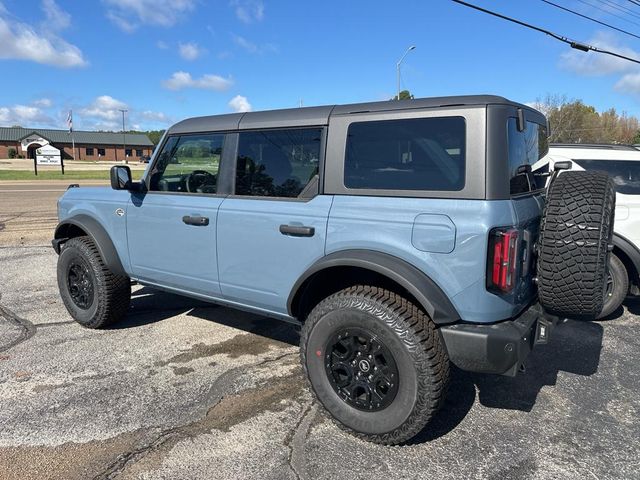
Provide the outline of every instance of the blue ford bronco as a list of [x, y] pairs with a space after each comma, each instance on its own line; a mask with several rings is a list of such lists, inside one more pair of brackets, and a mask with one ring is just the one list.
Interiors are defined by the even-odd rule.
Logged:
[[361, 438], [384, 444], [404, 443], [426, 426], [445, 400], [451, 363], [464, 370], [512, 376], [523, 370], [526, 357], [536, 345], [546, 343], [558, 318], [594, 318], [603, 310], [615, 199], [613, 182], [604, 174], [593, 172], [562, 172], [563, 161], [534, 171], [531, 166], [547, 153], [547, 120], [539, 111], [497, 96], [461, 96], [206, 116], [181, 121], [167, 130], [140, 181], [133, 181], [128, 166], [113, 166], [110, 188], [69, 188], [58, 202], [59, 223], [52, 242], [58, 257], [57, 278], [61, 296], [71, 316], [86, 328], [103, 328], [128, 314], [132, 282], [301, 324], [301, 361], [312, 393], [339, 425]]

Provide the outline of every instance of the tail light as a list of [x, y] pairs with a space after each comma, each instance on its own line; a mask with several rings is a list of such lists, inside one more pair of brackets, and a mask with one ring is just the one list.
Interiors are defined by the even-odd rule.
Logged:
[[509, 229], [500, 228], [490, 231], [487, 267], [487, 289], [501, 293], [507, 293], [513, 290], [517, 278], [515, 278], [518, 253], [518, 229]]

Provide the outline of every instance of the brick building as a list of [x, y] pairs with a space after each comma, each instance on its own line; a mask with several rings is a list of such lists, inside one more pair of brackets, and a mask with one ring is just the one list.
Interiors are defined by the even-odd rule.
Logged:
[[[130, 161], [139, 161], [141, 156], [151, 156], [154, 146], [147, 136], [143, 134], [126, 134], [123, 139], [123, 132], [107, 132], [73, 131], [73, 137], [75, 144], [75, 159], [87, 161], [122, 161], [126, 158]], [[26, 158], [34, 158], [35, 150], [46, 145], [51, 145], [60, 150], [64, 160], [73, 159], [72, 136], [67, 130], [39, 129], [33, 129], [18, 127], [0, 127], [0, 159], [9, 158], [9, 150], [14, 149], [17, 155], [21, 155]]]

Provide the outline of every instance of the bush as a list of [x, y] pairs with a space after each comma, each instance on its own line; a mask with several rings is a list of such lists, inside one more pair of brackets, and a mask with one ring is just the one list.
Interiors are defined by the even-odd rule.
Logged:
[[9, 148], [8, 151], [8, 157], [11, 159], [15, 159], [17, 155], [17, 152], [15, 148]]

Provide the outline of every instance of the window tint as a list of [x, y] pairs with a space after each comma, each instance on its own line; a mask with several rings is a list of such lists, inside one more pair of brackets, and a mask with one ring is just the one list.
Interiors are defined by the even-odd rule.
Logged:
[[236, 176], [235, 195], [279, 197], [293, 197], [304, 196], [307, 191], [315, 186], [317, 192], [317, 180], [320, 152], [321, 128], [297, 129], [245, 132], [239, 133], [239, 141]]
[[161, 153], [151, 169], [150, 190], [189, 193], [216, 193], [217, 179], [218, 170], [225, 136], [221, 134], [200, 134], [175, 137], [170, 137], [166, 142]]
[[[517, 128], [517, 122], [515, 118], [508, 118], [508, 136], [510, 183], [510, 193], [514, 195], [544, 188], [547, 177], [540, 175], [549, 171], [548, 162], [537, 162], [548, 153], [548, 141], [546, 127], [533, 122], [526, 122], [526, 129], [520, 133]], [[518, 174], [518, 168], [524, 165], [531, 165], [533, 174], [522, 172]]]
[[86, 156], [93, 156], [94, 154], [94, 149], [92, 148], [86, 148], [86, 152], [85, 150]]
[[463, 117], [439, 117], [351, 123], [348, 130], [345, 158], [344, 183], [347, 188], [363, 189], [457, 191], [464, 187], [465, 179], [465, 121]]
[[616, 185], [616, 191], [623, 194], [637, 195], [640, 194], [640, 161], [596, 160], [587, 160], [573, 159], [577, 164], [586, 170], [599, 170], [608, 173], [613, 179]]
[[136, 156], [140, 157], [143, 156], [143, 150], [141, 149], [136, 149], [135, 152]]

